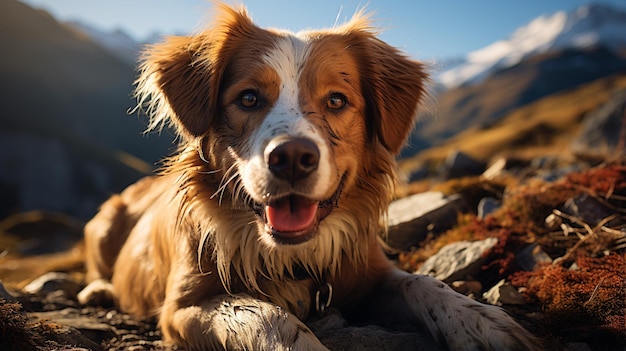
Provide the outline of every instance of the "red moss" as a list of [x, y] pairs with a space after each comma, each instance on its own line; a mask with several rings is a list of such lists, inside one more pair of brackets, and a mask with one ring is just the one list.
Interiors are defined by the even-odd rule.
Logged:
[[626, 308], [626, 278], [624, 270], [626, 266], [626, 258], [622, 255], [614, 253], [607, 256], [596, 258], [580, 255], [576, 261], [578, 269], [570, 269], [557, 265], [545, 265], [532, 272], [518, 272], [513, 274], [510, 279], [512, 284], [517, 287], [524, 287], [526, 295], [532, 300], [540, 304], [544, 311], [553, 314], [569, 315], [573, 318], [586, 319], [587, 324], [595, 321], [598, 325], [622, 334], [626, 332], [626, 325], [624, 315]]
[[609, 197], [617, 191], [619, 193], [623, 195], [626, 193], [626, 166], [617, 164], [604, 167], [592, 169], [585, 172], [577, 173], [571, 173], [566, 177], [565, 182], [576, 186], [583, 187], [593, 192]]
[[[433, 249], [458, 240], [478, 240], [490, 237], [498, 237], [498, 242], [487, 254], [482, 271], [473, 278], [481, 281], [486, 288], [501, 279], [507, 279], [524, 293], [530, 303], [523, 308], [537, 312], [532, 318], [543, 335], [562, 340], [583, 341], [595, 349], [613, 349], [618, 345], [626, 346], [626, 248], [613, 246], [615, 235], [597, 228], [590, 234], [582, 228], [585, 241], [572, 233], [566, 236], [559, 227], [547, 227], [544, 220], [556, 209], [560, 209], [568, 199], [584, 194], [600, 198], [616, 210], [617, 222], [626, 220], [626, 166], [618, 165], [608, 165], [577, 173], [573, 173], [554, 183], [534, 181], [508, 189], [502, 200], [503, 205], [499, 210], [482, 220], [470, 215], [465, 215], [458, 225], [440, 237], [423, 244], [421, 249], [406, 255], [405, 262], [413, 263], [421, 262], [437, 251]], [[554, 259], [568, 257], [557, 264], [549, 264], [537, 267], [533, 272], [524, 272], [516, 265], [515, 256], [524, 246], [534, 242]], [[572, 263], [576, 263], [577, 269], [568, 269]], [[420, 257], [412, 261], [411, 257]]]

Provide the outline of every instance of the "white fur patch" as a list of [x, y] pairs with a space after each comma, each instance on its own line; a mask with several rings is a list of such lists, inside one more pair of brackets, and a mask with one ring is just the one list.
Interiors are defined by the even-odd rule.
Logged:
[[309, 189], [307, 196], [314, 199], [324, 200], [323, 196], [328, 194], [328, 185], [335, 185], [331, 178], [333, 174], [329, 147], [317, 127], [304, 116], [300, 108], [298, 82], [301, 74], [300, 69], [307, 58], [308, 50], [306, 41], [293, 36], [286, 36], [277, 42], [274, 48], [265, 57], [265, 62], [277, 72], [281, 82], [279, 98], [260, 126], [248, 141], [250, 153], [249, 157], [243, 157], [247, 161], [240, 170], [243, 183], [246, 189], [256, 201], [263, 202], [268, 195], [275, 195], [264, 193], [263, 187], [270, 181], [273, 176], [267, 166], [267, 155], [275, 145], [286, 139], [293, 138], [305, 138], [311, 140], [318, 148], [320, 152], [320, 159], [315, 178], [315, 185]]

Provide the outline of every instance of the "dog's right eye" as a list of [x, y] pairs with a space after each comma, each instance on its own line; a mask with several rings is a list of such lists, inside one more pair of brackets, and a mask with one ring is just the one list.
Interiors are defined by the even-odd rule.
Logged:
[[247, 109], [251, 109], [257, 107], [259, 104], [259, 99], [256, 91], [252, 90], [246, 90], [240, 94], [238, 101], [238, 104], [243, 108]]

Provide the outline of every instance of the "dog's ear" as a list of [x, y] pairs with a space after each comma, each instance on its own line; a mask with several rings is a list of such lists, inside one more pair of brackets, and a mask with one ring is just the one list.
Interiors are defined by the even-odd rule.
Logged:
[[202, 42], [193, 37], [169, 37], [164, 42], [153, 45], [145, 51], [140, 68], [140, 74], [137, 80], [135, 93], [140, 105], [145, 107], [150, 119], [148, 130], [159, 129], [165, 124], [173, 125], [178, 133], [188, 138], [198, 136], [206, 132], [217, 107], [217, 92], [220, 78], [219, 69], [212, 60], [206, 60], [206, 54], [201, 53], [203, 49]]
[[425, 86], [428, 80], [428, 75], [423, 64], [417, 61], [412, 60], [395, 48], [376, 38], [372, 33], [360, 31], [359, 35], [361, 42], [360, 46], [362, 51], [359, 55], [361, 67], [361, 85], [366, 102], [369, 139], [377, 139], [390, 151], [395, 154], [399, 153], [414, 125], [418, 107], [426, 94]]
[[150, 119], [148, 130], [160, 129], [166, 124], [174, 126], [178, 134], [186, 138], [200, 137], [206, 132], [219, 112], [219, 90], [225, 70], [237, 44], [237, 38], [241, 37], [240, 32], [246, 32], [255, 27], [243, 6], [237, 9], [222, 5], [217, 8], [217, 19], [212, 27], [201, 33], [192, 36], [170, 37], [163, 42], [151, 46], [143, 53], [139, 76], [136, 82], [135, 94], [141, 107], [145, 108]]

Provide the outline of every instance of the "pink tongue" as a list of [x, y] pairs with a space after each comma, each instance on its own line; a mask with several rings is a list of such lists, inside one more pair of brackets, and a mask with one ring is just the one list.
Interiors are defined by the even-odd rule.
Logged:
[[270, 226], [276, 231], [283, 232], [298, 232], [306, 229], [312, 226], [317, 213], [318, 203], [296, 196], [289, 196], [265, 207], [266, 217]]

